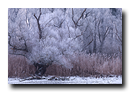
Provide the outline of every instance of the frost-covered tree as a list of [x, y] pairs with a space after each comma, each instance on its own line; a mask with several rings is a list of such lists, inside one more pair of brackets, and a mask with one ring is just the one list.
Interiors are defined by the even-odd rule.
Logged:
[[[8, 36], [9, 52], [10, 54], [21, 55], [25, 56], [28, 59], [29, 63], [39, 62], [45, 64], [51, 64], [52, 62], [56, 62], [63, 65], [67, 67], [69, 67], [69, 62], [67, 62], [66, 58], [71, 55], [75, 52], [80, 50], [81, 49], [80, 47], [79, 40], [75, 37], [79, 34], [78, 33], [80, 34], [80, 30], [78, 30], [74, 31], [74, 28], [70, 26], [70, 25], [67, 20], [68, 15], [67, 14], [65, 15], [63, 11], [64, 10], [58, 9], [53, 10], [53, 12], [50, 12], [50, 9], [40, 9], [42, 8], [36, 9], [25, 9], [27, 8], [16, 10], [12, 8], [8, 10]], [[15, 18], [14, 16], [15, 14]], [[13, 18], [13, 22], [12, 20]]]
[[75, 53], [79, 53], [84, 52], [88, 54], [91, 53], [99, 53], [103, 54], [104, 53], [109, 54], [118, 53], [122, 53], [122, 10], [118, 8], [114, 9], [104, 8], [20, 8], [22, 9], [14, 8], [9, 8], [8, 11], [8, 44], [9, 54], [21, 55], [26, 57], [29, 63], [34, 64], [34, 62], [39, 62], [43, 64], [44, 65], [49, 64], [49, 66], [53, 62], [60, 64], [66, 67], [71, 68], [71, 59], [74, 55]]
[[[95, 9], [88, 9], [89, 12], [90, 10], [89, 16], [88, 16], [83, 20], [87, 21], [85, 22], [87, 32], [86, 30], [84, 33], [83, 38], [84, 46], [83, 44], [84, 51], [85, 49], [87, 53], [107, 53], [105, 54], [119, 53], [118, 49], [116, 48], [118, 47], [122, 48], [121, 42], [122, 44], [122, 40], [119, 39], [122, 39], [122, 17], [122, 13], [121, 9], [117, 9], [118, 12], [115, 17], [112, 12], [111, 9], [105, 8], [97, 8]], [[118, 29], [116, 32], [116, 25], [118, 25]], [[87, 46], [87, 44], [89, 44], [90, 42], [90, 45]], [[118, 38], [118, 43], [117, 41]], [[84, 27], [85, 29], [85, 26]]]

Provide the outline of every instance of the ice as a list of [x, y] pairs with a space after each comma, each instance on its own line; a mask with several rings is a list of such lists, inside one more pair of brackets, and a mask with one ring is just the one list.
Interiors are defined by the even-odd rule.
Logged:
[[101, 78], [89, 77], [82, 77], [76, 76], [62, 77], [58, 77], [52, 76], [44, 77], [44, 76], [40, 79], [32, 79], [28, 78], [24, 79], [16, 78], [8, 78], [8, 84], [122, 84], [122, 76], [121, 76], [115, 77], [117, 76], [111, 77], [101, 77], [103, 78], [99, 77]]

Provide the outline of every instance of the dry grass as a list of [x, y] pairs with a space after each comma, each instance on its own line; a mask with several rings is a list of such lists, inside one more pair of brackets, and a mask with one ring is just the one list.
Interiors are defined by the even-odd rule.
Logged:
[[[49, 75], [64, 76], [83, 76], [100, 75], [122, 75], [122, 59], [120, 55], [120, 57], [115, 55], [111, 56], [102, 55], [98, 54], [87, 55], [83, 54], [75, 54], [75, 58], [71, 59], [71, 63], [73, 66], [73, 68], [71, 69], [66, 68], [60, 65], [53, 64], [48, 67], [46, 72], [45, 75]], [[25, 59], [24, 57], [20, 56], [15, 56], [9, 55], [8, 68], [8, 77], [26, 77], [30, 76], [30, 75], [35, 73], [35, 67], [33, 65], [29, 65]]]
[[8, 77], [25, 77], [30, 76], [30, 75], [35, 73], [35, 67], [33, 65], [29, 65], [26, 61], [25, 57], [22, 56], [10, 55], [8, 57]]
[[99, 54], [85, 55], [84, 54], [78, 55], [75, 54], [75, 59], [72, 59], [71, 61], [73, 65], [73, 68], [71, 69], [67, 69], [64, 67], [56, 65], [52, 65], [48, 67], [46, 74], [52, 75], [65, 76], [75, 76], [75, 75], [79, 76], [83, 76], [98, 75], [122, 75], [122, 58], [118, 56], [115, 55], [111, 56], [101, 55]]

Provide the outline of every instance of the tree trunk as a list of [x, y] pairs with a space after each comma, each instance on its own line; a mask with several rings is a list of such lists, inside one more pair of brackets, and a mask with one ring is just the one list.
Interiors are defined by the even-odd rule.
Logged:
[[102, 53], [102, 49], [104, 44], [104, 39], [101, 43], [101, 44], [99, 48], [99, 53]]
[[37, 20], [38, 27], [39, 31], [39, 39], [43, 38], [42, 37], [42, 29], [41, 31], [39, 20]]
[[94, 43], [93, 46], [94, 44], [93, 49], [93, 53], [96, 53], [96, 32], [94, 35]]

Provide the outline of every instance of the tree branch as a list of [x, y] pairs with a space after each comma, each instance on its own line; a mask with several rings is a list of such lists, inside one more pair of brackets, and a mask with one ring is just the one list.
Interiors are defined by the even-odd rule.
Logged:
[[68, 21], [67, 23], [67, 27], [69, 32], [69, 39], [70, 37], [70, 30], [68, 25]]
[[76, 23], [77, 25], [80, 19], [81, 19], [83, 15], [86, 10], [86, 7], [77, 21]]
[[120, 42], [122, 43], [122, 39], [119, 37], [117, 27], [116, 29], [116, 25], [115, 23], [116, 34]]
[[39, 20], [42, 13], [41, 12], [41, 8], [39, 8], [40, 13], [38, 17], [38, 21]]
[[76, 28], [76, 22], [74, 20], [74, 12], [72, 7], [72, 20], [75, 25]]
[[107, 30], [111, 27], [107, 27], [106, 31], [104, 35], [105, 36], [107, 36], [107, 34], [109, 30]]
[[101, 44], [101, 39], [99, 29], [100, 21], [99, 19], [98, 26], [98, 30], [99, 40]]
[[34, 15], [34, 16], [36, 19], [37, 20], [38, 20], [35, 14]]
[[110, 31], [108, 29], [111, 27], [107, 27], [105, 34], [103, 36], [103, 40], [105, 40], [105, 39], [108, 34], [106, 34]]
[[23, 39], [25, 43], [24, 42], [25, 48], [24, 49], [20, 48], [16, 48], [18, 47], [14, 45], [14, 47], [11, 43], [11, 36], [12, 35], [8, 34], [9, 38], [8, 43], [12, 48], [11, 48], [13, 51], [17, 51], [16, 50], [28, 52], [27, 44], [26, 43], [25, 39]]
[[93, 37], [92, 40], [85, 46], [84, 47], [81, 52], [85, 50], [84, 49], [90, 45], [93, 41]]
[[92, 37], [92, 39], [88, 44], [86, 47], [92, 43], [93, 39]]
[[78, 19], [77, 22], [74, 20], [74, 12], [72, 7], [72, 20], [75, 26], [76, 29], [78, 27], [76, 26], [81, 26], [83, 24], [79, 25], [78, 24], [79, 20], [81, 19], [83, 15], [86, 10], [86, 7], [84, 10], [81, 15]]
[[42, 37], [42, 29], [41, 31], [39, 20], [42, 13], [41, 12], [41, 8], [39, 9], [40, 13], [38, 17], [38, 19], [34, 13], [34, 17], [36, 18], [39, 31], [39, 39], [43, 38]]

